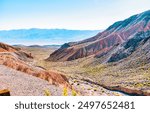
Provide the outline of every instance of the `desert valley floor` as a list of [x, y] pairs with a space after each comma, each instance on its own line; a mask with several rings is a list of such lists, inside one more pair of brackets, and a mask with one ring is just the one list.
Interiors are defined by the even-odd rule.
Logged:
[[[34, 65], [40, 67], [44, 68], [47, 70], [55, 71], [55, 72], [63, 74], [68, 78], [70, 83], [80, 95], [96, 95], [94, 96], [101, 95], [117, 95], [115, 96], [124, 95], [138, 95], [139, 91], [138, 88], [142, 87], [138, 83], [138, 82], [143, 80], [142, 75], [140, 80], [138, 75], [138, 77], [133, 74], [137, 74], [136, 73], [134, 69], [126, 71], [117, 66], [114, 65], [116, 64], [99, 64], [97, 60], [92, 58], [92, 56], [72, 61], [58, 62], [53, 62], [45, 60], [45, 59], [49, 57], [49, 54], [56, 50], [58, 48], [49, 48], [31, 47], [21, 47], [22, 49], [28, 53], [31, 53], [34, 58]], [[116, 86], [120, 86], [124, 87], [122, 89], [118, 87]], [[123, 89], [125, 87], [130, 88], [128, 89]], [[126, 77], [130, 74], [129, 78]], [[142, 70], [138, 71], [141, 72]], [[124, 93], [121, 92], [123, 91]]]
[[[44, 68], [47, 70], [55, 71], [55, 72], [63, 74], [69, 79], [69, 82], [78, 93], [78, 95], [93, 96], [91, 95], [100, 96], [100, 95], [107, 96], [119, 96], [128, 95], [117, 91], [112, 91], [103, 87], [99, 84], [95, 84], [98, 82], [93, 83], [87, 80], [89, 80], [94, 81], [90, 78], [89, 74], [91, 73], [86, 72], [86, 68], [84, 68], [84, 65], [89, 62], [85, 62], [83, 61], [87, 59], [82, 59], [73, 61], [59, 62], [55, 62], [47, 61], [44, 59], [48, 58], [50, 53], [54, 52], [54, 51], [59, 48], [49, 48], [31, 47], [21, 47], [21, 49], [28, 53], [31, 53], [34, 58], [34, 65]], [[81, 62], [83, 63], [78, 63]], [[89, 59], [90, 61], [90, 58]]]

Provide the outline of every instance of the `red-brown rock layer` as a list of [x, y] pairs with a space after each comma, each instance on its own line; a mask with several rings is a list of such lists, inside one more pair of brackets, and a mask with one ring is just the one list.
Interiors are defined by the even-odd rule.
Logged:
[[123, 43], [124, 42], [131, 38], [138, 33], [142, 31], [146, 31], [150, 29], [150, 22], [149, 20], [150, 10], [148, 11], [147, 11], [137, 15], [135, 15], [123, 21], [116, 22], [107, 29], [101, 33], [100, 33], [95, 36], [85, 40], [78, 42], [67, 43], [63, 45], [60, 49], [57, 50], [53, 53], [50, 56], [47, 60], [54, 61], [68, 61], [76, 59], [85, 57], [91, 55], [97, 55], [99, 56], [105, 52], [106, 52], [111, 49], [114, 45]]
[[57, 73], [49, 71], [47, 71], [38, 67], [33, 66], [27, 63], [26, 60], [30, 58], [31, 60], [32, 56], [31, 55], [24, 52], [19, 51], [21, 50], [16, 49], [13, 47], [6, 44], [1, 43], [0, 46], [0, 50], [4, 50], [0, 52], [0, 65], [4, 65], [6, 66], [14, 69], [28, 74], [31, 75], [38, 77], [45, 80], [49, 81], [50, 84], [52, 84], [63, 87], [67, 87], [71, 88], [71, 87], [67, 79], [64, 75]]

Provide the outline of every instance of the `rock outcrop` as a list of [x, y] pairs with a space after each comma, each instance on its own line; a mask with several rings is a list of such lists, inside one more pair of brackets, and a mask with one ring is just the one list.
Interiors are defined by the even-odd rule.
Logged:
[[0, 96], [10, 96], [10, 91], [7, 89], [2, 89], [4, 90], [0, 90]]
[[19, 48], [15, 48], [9, 45], [5, 44], [1, 42], [0, 43], [0, 52], [17, 52], [15, 51], [19, 50]]
[[[137, 49], [141, 48], [140, 52], [137, 52], [143, 54], [141, 53], [143, 53], [142, 50], [144, 50], [146, 52], [147, 50], [147, 54], [149, 50], [150, 52], [150, 47], [148, 43], [150, 42], [150, 30], [146, 31], [148, 32], [140, 32], [134, 36], [134, 37], [130, 39], [126, 42], [122, 44], [117, 47], [116, 46], [116, 50], [113, 54], [112, 52], [111, 55], [107, 62], [116, 62], [123, 59], [128, 57], [129, 56], [134, 52], [136, 53], [137, 51]], [[145, 54], [145, 58], [146, 56], [148, 57], [150, 56]], [[140, 55], [141, 54], [137, 55], [137, 57], [140, 57]]]

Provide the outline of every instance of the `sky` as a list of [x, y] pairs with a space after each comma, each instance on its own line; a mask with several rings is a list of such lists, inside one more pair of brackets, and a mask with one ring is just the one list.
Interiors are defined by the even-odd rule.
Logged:
[[69, 29], [90, 30], [98, 30], [105, 29], [115, 22], [116, 21], [123, 20], [135, 14], [137, 14], [150, 9], [150, 0], [0, 0], [0, 30], [18, 29], [39, 28], [46, 28], [50, 29], [59, 28]]

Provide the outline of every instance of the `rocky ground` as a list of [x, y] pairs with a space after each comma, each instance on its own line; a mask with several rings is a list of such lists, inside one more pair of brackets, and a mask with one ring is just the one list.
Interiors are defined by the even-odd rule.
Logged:
[[112, 91], [106, 89], [98, 85], [93, 84], [86, 81], [82, 80], [78, 78], [71, 78], [70, 81], [71, 85], [78, 91], [80, 95], [85, 96], [127, 96], [127, 95], [120, 92]]
[[[58, 87], [54, 85], [50, 85], [47, 81], [41, 79], [33, 76], [31, 75], [26, 74], [22, 72], [18, 71], [15, 70], [2, 65], [0, 65], [0, 70], [1, 68], [0, 75], [0, 89], [9, 89], [11, 94], [11, 96], [44, 96], [46, 91], [50, 92], [50, 95], [53, 96], [62, 96], [63, 94], [63, 88]], [[77, 93], [78, 97], [79, 95], [86, 96], [122, 96], [125, 95], [121, 93], [108, 90], [100, 86], [89, 83], [80, 79], [75, 78], [71, 78], [73, 79], [70, 79], [70, 82]], [[68, 95], [71, 95], [71, 91], [68, 91]]]
[[46, 90], [50, 92], [52, 96], [58, 95], [56, 96], [62, 95], [62, 91], [63, 89], [54, 85], [50, 85], [47, 81], [41, 79], [33, 76], [31, 75], [26, 74], [22, 72], [17, 71], [15, 70], [2, 65], [0, 65], [0, 89], [9, 89], [11, 94], [11, 96], [41, 96], [45, 95], [45, 92]]

